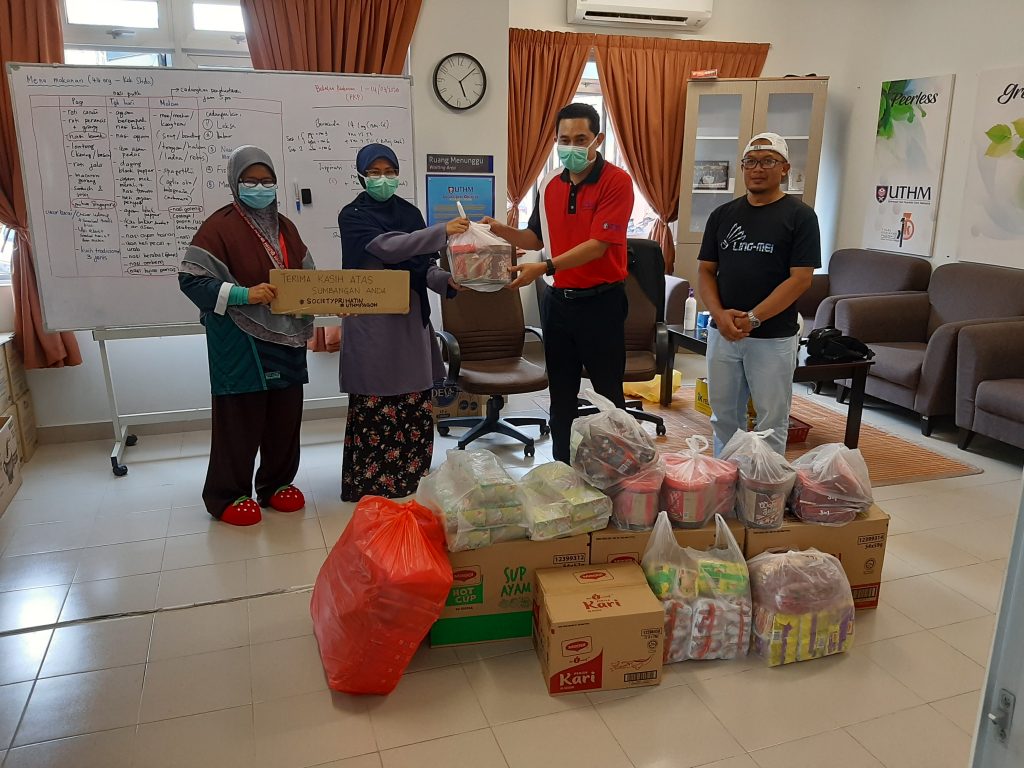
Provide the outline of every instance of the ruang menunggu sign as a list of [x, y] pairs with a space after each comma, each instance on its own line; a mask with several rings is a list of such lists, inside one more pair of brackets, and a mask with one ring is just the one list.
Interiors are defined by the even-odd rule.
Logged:
[[886, 81], [881, 86], [872, 179], [863, 239], [864, 247], [930, 257], [932, 253], [954, 80], [953, 75]]
[[410, 298], [409, 272], [405, 270], [275, 270], [270, 271], [270, 283], [277, 288], [277, 294], [271, 304], [271, 311], [276, 314], [307, 315], [374, 314], [408, 314]]
[[1014, 267], [1024, 265], [1024, 137], [1024, 65], [1012, 68], [987, 71], [979, 74], [973, 126], [970, 136], [968, 165], [960, 227], [958, 256], [960, 260], [975, 261]]

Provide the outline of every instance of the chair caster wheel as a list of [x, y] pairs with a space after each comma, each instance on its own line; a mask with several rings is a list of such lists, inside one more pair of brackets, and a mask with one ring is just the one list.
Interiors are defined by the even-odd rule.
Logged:
[[540, 435], [542, 436], [550, 434], [551, 432], [550, 426], [546, 425], [540, 427]]
[[128, 472], [128, 467], [124, 465], [112, 465], [112, 472], [115, 476], [120, 477], [126, 476]]
[[532, 443], [524, 445], [524, 453], [525, 457], [534, 457], [535, 453], [535, 448]]
[[442, 426], [438, 425], [437, 428], [438, 433], [442, 436], [448, 436], [450, 433], [450, 428], [446, 426]]
[[129, 447], [135, 446], [138, 442], [138, 435], [130, 434], [126, 436], [125, 443], [126, 446]]
[[656, 434], [659, 436], [663, 436], [667, 434], [667, 428], [662, 424], [657, 424], [656, 427]]

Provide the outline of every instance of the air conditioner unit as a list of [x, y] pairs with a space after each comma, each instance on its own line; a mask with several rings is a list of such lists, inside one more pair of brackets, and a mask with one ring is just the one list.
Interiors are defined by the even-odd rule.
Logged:
[[610, 25], [637, 25], [655, 28], [665, 28], [683, 31], [695, 31], [704, 26], [711, 17], [713, 0], [567, 0], [567, 19], [568, 23]]

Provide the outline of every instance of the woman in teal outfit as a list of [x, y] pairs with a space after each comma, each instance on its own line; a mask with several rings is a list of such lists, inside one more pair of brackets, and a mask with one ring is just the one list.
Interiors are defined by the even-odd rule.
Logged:
[[[269, 305], [276, 291], [269, 283], [269, 271], [275, 268], [314, 269], [313, 260], [293, 223], [278, 212], [276, 175], [270, 155], [255, 146], [241, 146], [228, 159], [228, 181], [234, 201], [213, 213], [199, 228], [179, 267], [179, 285], [184, 294], [199, 308], [206, 332], [213, 404], [210, 460], [202, 498], [212, 516], [233, 525], [251, 525], [261, 521], [261, 506], [283, 512], [296, 511], [304, 506], [304, 496], [292, 483], [298, 469], [304, 383], [308, 381], [305, 344], [312, 335], [312, 319], [271, 314]], [[261, 463], [255, 474], [256, 501], [252, 497], [254, 464], [258, 452]]]

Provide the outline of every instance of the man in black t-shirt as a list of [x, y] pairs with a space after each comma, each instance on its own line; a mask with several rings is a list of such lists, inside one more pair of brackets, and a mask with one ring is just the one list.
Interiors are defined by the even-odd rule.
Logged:
[[784, 455], [792, 396], [792, 375], [797, 362], [798, 336], [796, 301], [810, 285], [814, 269], [820, 266], [820, 238], [817, 218], [812, 208], [782, 190], [781, 183], [790, 168], [788, 143], [776, 133], [763, 133], [754, 137], [745, 149], [741, 163], [747, 194], [717, 208], [709, 217], [699, 255], [699, 289], [702, 300], [713, 318], [708, 333], [708, 379], [716, 457], [737, 429], [745, 429], [747, 397], [752, 398], [757, 414], [757, 430], [773, 429], [767, 443], [779, 453]]

